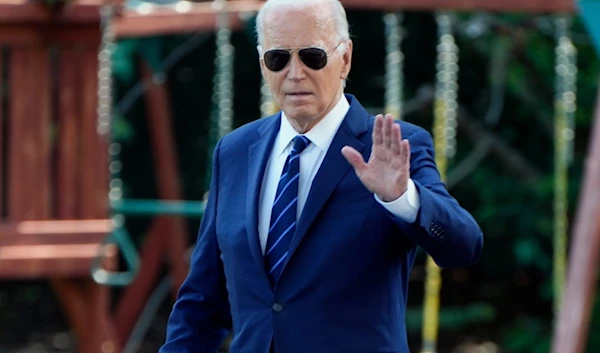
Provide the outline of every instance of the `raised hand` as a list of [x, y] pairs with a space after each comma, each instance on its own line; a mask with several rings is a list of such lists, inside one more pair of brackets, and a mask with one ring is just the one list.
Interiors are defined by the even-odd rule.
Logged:
[[376, 116], [372, 137], [373, 141], [372, 151], [368, 162], [364, 161], [362, 155], [352, 147], [346, 145], [341, 151], [343, 155], [353, 167], [358, 177], [367, 189], [374, 193], [384, 202], [394, 201], [405, 193], [410, 175], [410, 146], [408, 140], [402, 138], [399, 124], [395, 124], [393, 118], [390, 114], [384, 115], [380, 114]]

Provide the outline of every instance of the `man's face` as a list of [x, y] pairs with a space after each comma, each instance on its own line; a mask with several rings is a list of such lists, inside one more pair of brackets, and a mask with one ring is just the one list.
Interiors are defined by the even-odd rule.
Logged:
[[303, 9], [287, 9], [281, 8], [273, 10], [265, 15], [263, 53], [271, 49], [297, 49], [311, 47], [322, 48], [328, 56], [326, 65], [319, 70], [312, 69], [302, 62], [297, 51], [293, 51], [290, 60], [282, 70], [275, 72], [266, 67], [265, 62], [261, 59], [261, 69], [265, 78], [269, 84], [278, 107], [283, 110], [288, 118], [307, 131], [325, 116], [335, 105], [343, 92], [342, 79], [346, 78], [350, 69], [352, 46], [351, 41], [341, 42], [336, 33], [333, 20], [328, 15], [330, 11], [324, 11], [314, 7]]

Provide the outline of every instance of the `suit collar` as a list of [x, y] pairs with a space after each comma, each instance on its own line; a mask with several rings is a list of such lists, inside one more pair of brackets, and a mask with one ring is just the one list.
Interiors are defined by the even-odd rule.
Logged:
[[350, 135], [357, 137], [368, 131], [369, 114], [357, 99], [354, 95], [346, 94], [345, 96], [349, 103], [350, 107], [341, 128], [347, 128]]
[[[254, 143], [248, 148], [248, 196], [246, 199], [246, 225], [247, 235], [251, 253], [259, 268], [264, 269], [264, 259], [261, 248], [258, 230], [258, 223], [259, 201], [263, 178], [267, 162], [280, 126], [279, 121], [280, 113], [263, 118], [262, 124], [257, 129], [258, 137]], [[266, 286], [270, 287], [270, 283], [265, 269], [262, 274], [263, 275], [261, 279]]]

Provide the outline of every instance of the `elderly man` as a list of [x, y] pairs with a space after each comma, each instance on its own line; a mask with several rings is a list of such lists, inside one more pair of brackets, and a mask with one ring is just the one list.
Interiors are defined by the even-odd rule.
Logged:
[[260, 66], [281, 112], [240, 127], [220, 140], [214, 152], [212, 181], [207, 206], [191, 261], [191, 271], [181, 289], [168, 323], [166, 342], [160, 353], [214, 353], [229, 331], [234, 332], [229, 351], [236, 353], [329, 353], [408, 352], [405, 319], [409, 275], [419, 245], [442, 267], [468, 266], [476, 262], [480, 255], [483, 241], [481, 230], [473, 218], [450, 196], [441, 180], [434, 161], [431, 136], [423, 129], [405, 122], [394, 122], [391, 116], [370, 116], [354, 96], [344, 94], [344, 83], [350, 71], [353, 46], [344, 9], [338, 0], [268, 0], [257, 17]]

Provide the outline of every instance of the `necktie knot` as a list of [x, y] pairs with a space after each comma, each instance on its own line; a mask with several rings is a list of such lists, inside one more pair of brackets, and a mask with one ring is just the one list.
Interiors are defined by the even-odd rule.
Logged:
[[302, 153], [305, 148], [309, 145], [311, 141], [305, 136], [303, 135], [297, 135], [293, 140], [293, 146], [292, 151], [291, 153], [295, 155], [298, 154]]

